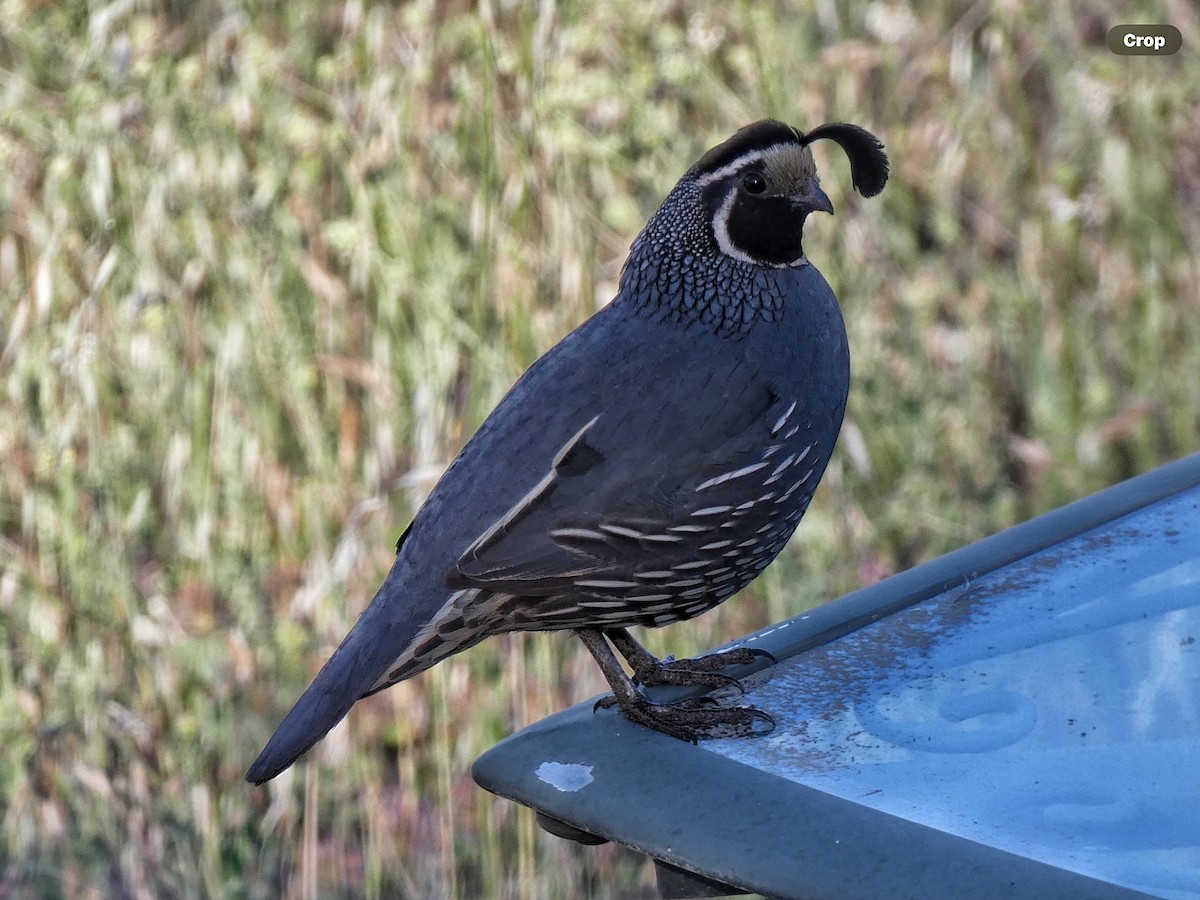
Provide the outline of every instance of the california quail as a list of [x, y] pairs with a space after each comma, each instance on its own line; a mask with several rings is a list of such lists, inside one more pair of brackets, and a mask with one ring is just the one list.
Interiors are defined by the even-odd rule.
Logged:
[[731, 681], [716, 670], [755, 655], [737, 650], [697, 660], [661, 663], [627, 633], [629, 625], [660, 626], [700, 615], [750, 583], [782, 549], [809, 504], [838, 436], [848, 395], [849, 357], [844, 323], [831, 288], [803, 254], [802, 231], [808, 213], [833, 209], [819, 184], [809, 143], [827, 137], [846, 151], [855, 188], [867, 198], [883, 190], [889, 166], [880, 141], [856, 125], [828, 124], [806, 134], [781, 122], [766, 119], [746, 127], [708, 152], [684, 175], [632, 245], [616, 298], [532, 365], [456, 457], [398, 542], [395, 563], [367, 610], [295, 705], [246, 775], [260, 784], [288, 767], [345, 716], [355, 701], [418, 673], [491, 635], [520, 630], [574, 630], [593, 654], [616, 694], [606, 701], [635, 721], [689, 741], [713, 725], [747, 726], [767, 716], [750, 708], [655, 706], [639, 692], [612, 652], [625, 656], [639, 682], [713, 685]]

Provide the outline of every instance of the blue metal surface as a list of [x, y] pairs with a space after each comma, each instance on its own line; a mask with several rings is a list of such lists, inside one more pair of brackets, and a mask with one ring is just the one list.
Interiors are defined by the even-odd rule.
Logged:
[[780, 725], [768, 738], [704, 741], [705, 750], [838, 797], [1031, 859], [1165, 897], [1200, 898], [1200, 488], [1193, 487], [881, 619], [837, 640], [782, 661], [748, 680], [746, 701], [772, 713]]
[[[779, 727], [768, 737], [687, 744], [629, 722], [613, 709], [594, 714], [590, 700], [513, 734], [477, 760], [472, 772], [481, 786], [537, 809], [553, 833], [613, 839], [686, 873], [771, 896], [862, 900], [952, 897], [968, 900], [1131, 900], [1153, 896], [1200, 898], [1200, 827], [1197, 814], [1200, 698], [1200, 452], [1077, 501], [739, 640], [778, 659], [730, 671], [746, 679], [750, 701], [773, 714]], [[664, 687], [647, 690], [657, 702], [675, 702], [689, 692]]]

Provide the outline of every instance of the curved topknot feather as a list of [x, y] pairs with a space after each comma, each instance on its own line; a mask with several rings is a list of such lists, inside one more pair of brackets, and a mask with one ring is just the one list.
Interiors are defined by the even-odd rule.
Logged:
[[830, 139], [840, 145], [849, 159], [853, 184], [862, 196], [871, 197], [880, 193], [886, 184], [889, 173], [889, 162], [881, 142], [873, 134], [858, 126], [846, 123], [831, 123], [816, 128], [803, 136], [803, 143], [808, 144], [820, 139]]

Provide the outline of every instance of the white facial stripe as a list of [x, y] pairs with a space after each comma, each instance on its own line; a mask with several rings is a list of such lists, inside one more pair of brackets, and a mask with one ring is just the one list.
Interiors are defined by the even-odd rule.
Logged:
[[754, 259], [742, 251], [733, 244], [728, 231], [728, 217], [736, 197], [736, 192], [731, 190], [714, 216], [713, 225], [715, 238], [722, 253], [735, 259], [752, 264], [759, 264]]
[[789, 142], [781, 143], [737, 157], [736, 161], [698, 179], [698, 185], [705, 186], [722, 179], [750, 164], [764, 159], [780, 147], [795, 146]]

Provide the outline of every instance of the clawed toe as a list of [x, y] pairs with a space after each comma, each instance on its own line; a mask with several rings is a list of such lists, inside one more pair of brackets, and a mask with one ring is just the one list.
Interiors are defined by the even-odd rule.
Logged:
[[726, 651], [732, 653], [737, 653], [745, 656], [745, 659], [739, 660], [742, 664], [749, 664], [761, 659], [766, 659], [773, 665], [778, 662], [777, 658], [769, 652], [758, 648], [739, 648], [734, 651]]
[[714, 698], [707, 696], [692, 698], [674, 705], [654, 704], [642, 697], [624, 704], [613, 694], [599, 698], [594, 705], [593, 712], [617, 706], [625, 717], [636, 723], [692, 744], [701, 739], [726, 736], [723, 731], [732, 730], [735, 735], [765, 735], [773, 730], [776, 723], [770, 715], [756, 708], [740, 706], [730, 707], [721, 706]]
[[735, 665], [750, 665], [762, 659], [768, 660], [773, 664], [777, 662], [776, 657], [767, 651], [761, 649], [749, 647], [737, 647], [732, 649], [713, 653], [693, 660], [684, 660], [692, 668], [696, 668], [698, 663], [703, 668], [723, 668]]
[[731, 666], [751, 664], [764, 658], [776, 663], [775, 657], [766, 651], [755, 648], [736, 648], [691, 659], [661, 661], [647, 654], [634, 662], [634, 683], [646, 686], [664, 685], [714, 688], [733, 687], [744, 693], [740, 680], [718, 671]]
[[[714, 698], [707, 696], [695, 697], [671, 705], [651, 703], [637, 688], [637, 684], [714, 688], [734, 687], [745, 693], [739, 680], [719, 671], [727, 666], [751, 664], [763, 658], [775, 661], [771, 654], [755, 648], [740, 647], [693, 659], [660, 661], [642, 647], [623, 629], [610, 629], [602, 633], [595, 629], [579, 629], [577, 633], [599, 664], [615, 693], [597, 699], [593, 712], [617, 706], [627, 719], [692, 744], [703, 738], [725, 736], [731, 731], [736, 735], [768, 734], [776, 724], [771, 716], [753, 707], [723, 706]], [[619, 664], [608, 641], [625, 656], [633, 671], [632, 679]]]
[[[717, 688], [728, 687], [736, 688], [744, 694], [744, 689], [739, 680], [719, 672], [698, 670], [679, 663], [664, 663], [651, 667], [647, 667], [634, 673], [633, 680], [635, 684], [646, 686], [672, 686]], [[692, 662], [685, 659], [682, 663]]]

